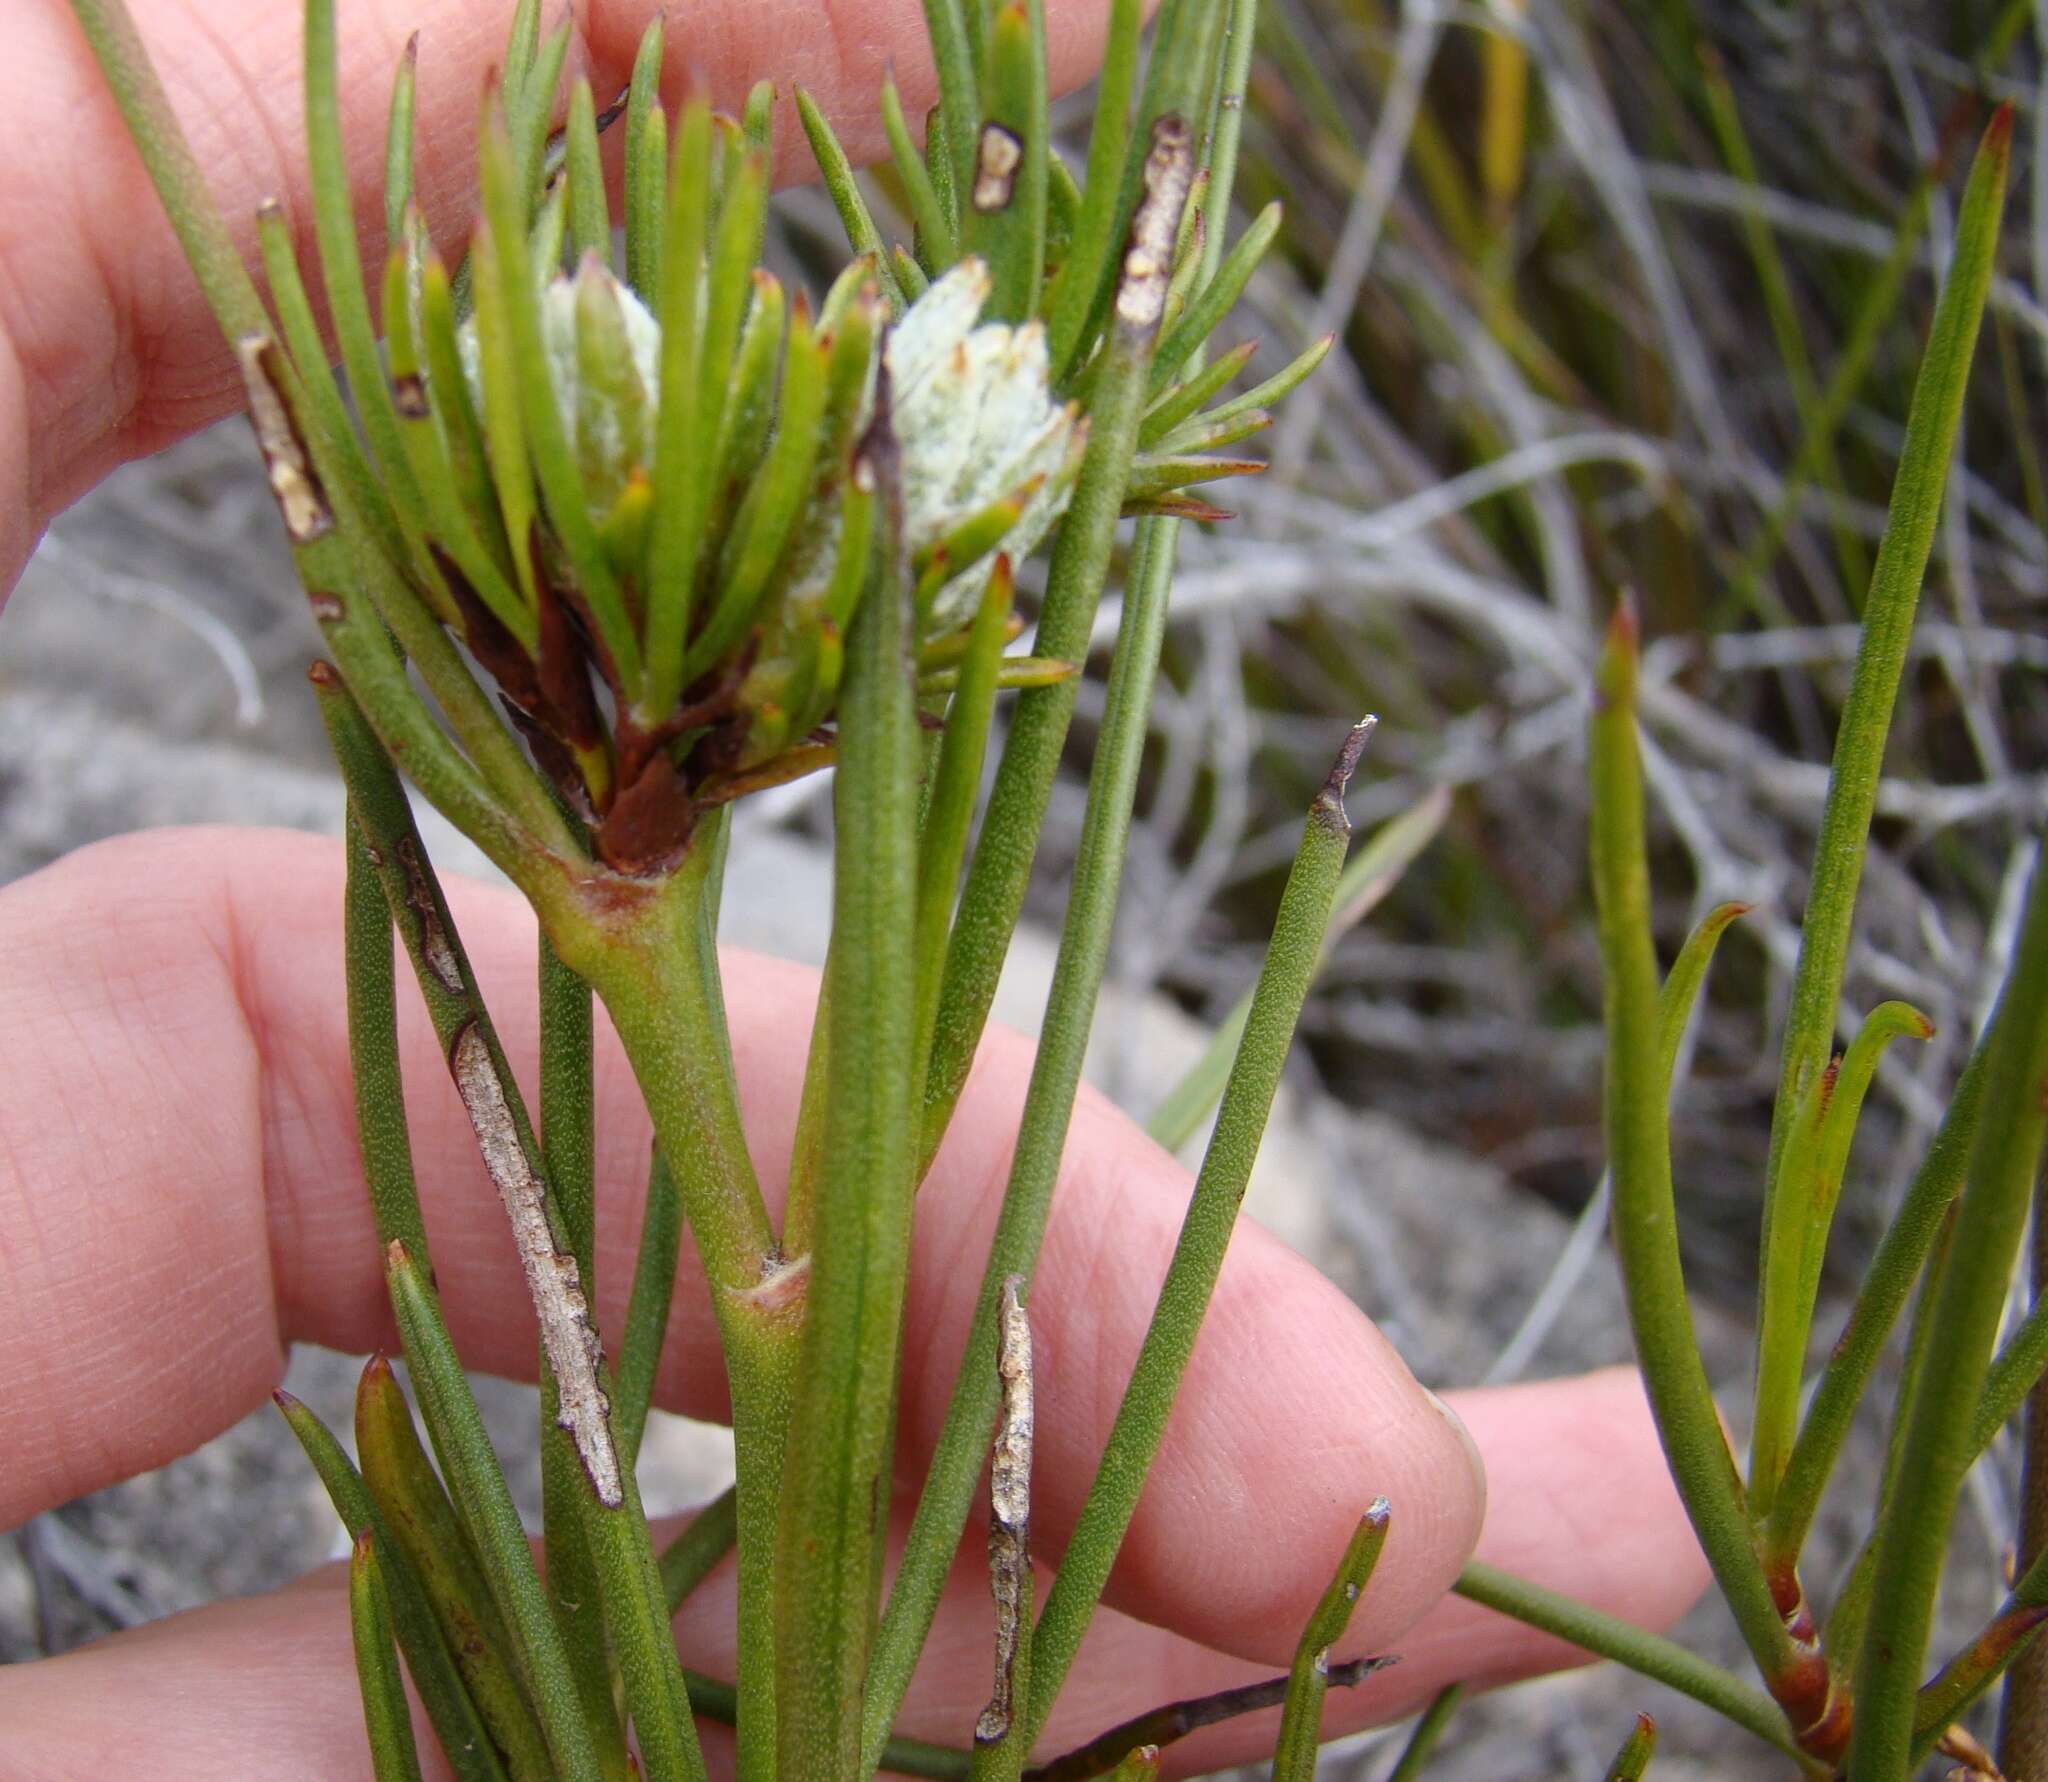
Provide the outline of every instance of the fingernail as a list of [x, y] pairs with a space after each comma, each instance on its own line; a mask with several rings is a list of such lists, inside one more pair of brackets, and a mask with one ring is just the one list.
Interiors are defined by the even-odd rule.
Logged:
[[1465, 1423], [1451, 1405], [1433, 1391], [1424, 1386], [1423, 1395], [1458, 1437], [1471, 1467], [1479, 1495], [1479, 1501], [1483, 1515], [1487, 1491], [1487, 1475], [1485, 1465], [1477, 1444]]

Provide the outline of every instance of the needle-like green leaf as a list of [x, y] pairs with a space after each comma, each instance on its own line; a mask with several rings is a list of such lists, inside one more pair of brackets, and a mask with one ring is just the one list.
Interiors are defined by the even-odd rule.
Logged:
[[404, 1560], [362, 1480], [340, 1444], [312, 1412], [291, 1394], [278, 1390], [272, 1398], [315, 1470], [351, 1542], [367, 1533], [381, 1545], [381, 1565], [398, 1643], [442, 1750], [459, 1782], [508, 1782], [507, 1773], [448, 1650], [417, 1578]]
[[476, 1553], [419, 1440], [408, 1405], [386, 1358], [374, 1354], [359, 1381], [355, 1412], [356, 1443], [363, 1481], [390, 1535], [389, 1553], [401, 1553], [418, 1581], [466, 1686], [516, 1782], [547, 1782], [553, 1759], [522, 1694], [513, 1647]]
[[1590, 748], [1592, 793], [1591, 856], [1602, 953], [1606, 1043], [1605, 1113], [1615, 1229], [1632, 1330], [1674, 1480], [1729, 1606], [1767, 1681], [1783, 1678], [1795, 1667], [1792, 1646], [1751, 1543], [1748, 1516], [1697, 1345], [1680, 1262], [1670, 1161], [1666, 1082], [1661, 1068], [1657, 970], [1650, 924], [1641, 769], [1634, 724], [1638, 639], [1633, 610], [1624, 604], [1610, 627], [1596, 679]]
[[809, 93], [801, 85], [794, 89], [799, 116], [823, 182], [856, 257], [868, 257], [889, 291], [892, 310], [900, 313], [903, 306], [902, 292], [897, 288], [884, 243], [858, 187], [853, 167], [831, 126]]
[[906, 192], [917, 231], [918, 260], [927, 273], [935, 274], [952, 264], [959, 254], [952, 218], [941, 202], [925, 160], [911, 136], [892, 71], [886, 75], [881, 91], [881, 110], [893, 163]]
[[407, 40], [394, 80], [387, 131], [384, 196], [387, 245], [396, 245], [401, 241], [404, 215], [413, 198], [416, 91], [416, 79], [419, 37], [416, 30]]
[[1317, 1766], [1322, 1711], [1327, 1688], [1330, 1650], [1343, 1635], [1372, 1574], [1387, 1536], [1390, 1514], [1386, 1499], [1380, 1498], [1362, 1516], [1328, 1589], [1304, 1628], [1291, 1671], [1277, 1739], [1273, 1773], [1274, 1782], [1313, 1782]]
[[583, 1719], [566, 1652], [516, 1510], [440, 1312], [438, 1298], [402, 1245], [394, 1243], [387, 1250], [387, 1278], [395, 1315], [423, 1415], [452, 1498], [480, 1558], [493, 1601], [516, 1642], [531, 1703], [560, 1777], [599, 1782], [602, 1774], [593, 1738]]
[[992, 276], [987, 313], [991, 319], [1021, 323], [1036, 312], [1045, 261], [1048, 132], [1042, 0], [1006, 0], [995, 12], [985, 49], [984, 109], [976, 140], [962, 228], [962, 249], [983, 259]]
[[1834, 760], [1818, 838], [1783, 1046], [1765, 1193], [1763, 1251], [1800, 1243], [1799, 1224], [1786, 1208], [1783, 1153], [1805, 1096], [1826, 1065], [1836, 1027], [1852, 922], [1891, 715], [1912, 632], [1920, 590], [1944, 496], [1985, 297], [1994, 269], [2009, 158], [2012, 117], [2009, 106], [1995, 115], [1973, 165], [1960, 212], [1955, 248], [1921, 363], [1868, 600], [1855, 670], [1837, 731]]
[[635, 1271], [629, 1297], [614, 1397], [614, 1425], [618, 1435], [623, 1465], [630, 1467], [637, 1457], [658, 1373], [670, 1312], [683, 1223], [682, 1208], [676, 1183], [658, 1147], [652, 1149]]
[[571, 91], [566, 137], [570, 248], [577, 260], [590, 253], [609, 265], [611, 253], [611, 226], [598, 138], [594, 97], [587, 77], [579, 76]]
[[627, 281], [651, 312], [659, 306], [668, 181], [667, 125], [659, 94], [664, 44], [662, 19], [658, 13], [643, 33], [633, 66], [625, 124], [624, 198]]
[[421, 1775], [403, 1679], [398, 1666], [390, 1609], [374, 1546], [374, 1535], [366, 1530], [355, 1538], [350, 1562], [349, 1594], [354, 1650], [375, 1782], [420, 1782]]
[[1034, 1736], [1043, 1726], [1091, 1619], [1139, 1499], [1223, 1262], [1308, 989], [1313, 979], [1351, 835], [1343, 795], [1372, 726], [1369, 719], [1355, 728], [1311, 804], [1216, 1123], [1137, 1362], [1035, 1632], [1030, 1723]]

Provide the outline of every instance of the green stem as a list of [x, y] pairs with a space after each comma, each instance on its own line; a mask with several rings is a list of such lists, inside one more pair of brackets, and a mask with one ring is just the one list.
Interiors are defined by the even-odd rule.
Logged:
[[772, 1775], [775, 1678], [775, 1552], [791, 1390], [804, 1316], [806, 1268], [783, 1258], [774, 1237], [746, 1145], [733, 1078], [726, 1061], [715, 963], [700, 911], [715, 851], [700, 833], [688, 856], [659, 884], [591, 871], [578, 881], [556, 883], [537, 902], [544, 925], [564, 959], [593, 983], [611, 1016], [654, 1124], [657, 1143], [675, 1170], [684, 1213], [709, 1278], [731, 1395], [739, 1484], [739, 1656], [742, 1774]]
[[1550, 1590], [1480, 1562], [1469, 1562], [1453, 1586], [1456, 1594], [1661, 1683], [1698, 1702], [1799, 1762], [1809, 1774], [1821, 1775], [1823, 1766], [1799, 1751], [1784, 1713], [1768, 1697], [1673, 1641], [1651, 1634]]
[[918, 731], [912, 659], [911, 586], [903, 529], [900, 465], [883, 373], [874, 418], [850, 473], [876, 490], [881, 526], [870, 583], [852, 622], [839, 726], [833, 920], [836, 946], [824, 1136], [806, 1317], [783, 1498], [777, 1588], [778, 1775], [822, 1778], [853, 1775], [860, 1752], [862, 1693], [872, 1629], [875, 1542], [889, 1491], [885, 1472], [915, 1189], [916, 1133], [912, 1117]]

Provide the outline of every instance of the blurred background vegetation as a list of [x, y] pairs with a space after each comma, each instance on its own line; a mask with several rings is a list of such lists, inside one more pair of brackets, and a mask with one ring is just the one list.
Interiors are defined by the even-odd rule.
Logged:
[[1702, 1284], [1746, 1284], [1781, 1016], [1828, 757], [1911, 385], [1970, 149], [1996, 101], [2017, 99], [2024, 120], [2005, 253], [1895, 733], [1849, 990], [1852, 1014], [1889, 995], [1926, 1009], [1942, 1037], [1888, 1058], [1844, 1231], [1848, 1256], [1878, 1228], [1983, 1012], [2043, 807], [2048, 511], [2041, 460], [2048, 204], [2036, 164], [2040, 25], [2025, 0], [1530, 0], [1272, 0], [1264, 9], [1241, 185], [1249, 204], [1283, 203], [1282, 239], [1235, 326], [1261, 343], [1250, 377], [1331, 331], [1339, 348], [1271, 430], [1268, 473], [1216, 496], [1239, 516], [1189, 539], [1156, 729], [1148, 822], [1132, 862], [1118, 962], [1213, 1018], [1249, 983], [1300, 803], [1342, 722], [1366, 708], [1383, 716], [1353, 813], [1370, 823], [1445, 783], [1457, 790], [1445, 830], [1367, 927], [1342, 943], [1304, 1023], [1322, 1079], [1341, 1097], [1392, 1109], [1568, 1209], [1583, 1204], [1599, 1171], [1597, 976], [1583, 861], [1583, 681], [1597, 627], [1624, 590], [1641, 602], [1648, 645], [1644, 704], [1662, 922], [1672, 945], [1705, 908], [1731, 897], [1755, 906], [1727, 943], [1699, 1032], [1678, 1143]]

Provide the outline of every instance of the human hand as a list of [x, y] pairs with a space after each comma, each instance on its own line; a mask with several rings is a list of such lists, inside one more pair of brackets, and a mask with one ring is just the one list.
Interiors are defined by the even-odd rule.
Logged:
[[[0, 1314], [0, 1526], [188, 1451], [261, 1401], [296, 1339], [357, 1351], [393, 1340], [355, 1154], [340, 996], [338, 855], [325, 843], [221, 832], [131, 840], [79, 855], [0, 897], [0, 1229], [12, 1292]], [[1660, 1625], [1690, 1602], [1704, 1576], [1630, 1374], [1459, 1399], [1491, 1467], [1492, 1516], [1467, 1444], [1363, 1318], [1304, 1264], [1249, 1227], [1238, 1240], [1109, 1598], [1045, 1744], [1052, 1750], [1134, 1710], [1281, 1668], [1358, 1510], [1380, 1492], [1396, 1503], [1396, 1530], [1346, 1650], [1400, 1649], [1401, 1668], [1331, 1702], [1332, 1728], [1407, 1712], [1452, 1677], [1492, 1683], [1568, 1660], [1568, 1650], [1441, 1595], [1470, 1550], [1629, 1618]], [[64, 7], [32, 0], [0, 77], [0, 377], [0, 589], [10, 583], [43, 521], [108, 468], [240, 405], [240, 386]], [[49, 1663], [0, 1672], [1, 1777], [365, 1774], [347, 1621], [330, 1570], [300, 1589], [178, 1617]], [[1083, 1101], [1033, 1298], [1041, 1356], [1037, 1534], [1056, 1553], [1106, 1433], [1188, 1190], [1185, 1175], [1110, 1109]], [[302, 193], [296, 7], [139, 5], [155, 55], [229, 216], [246, 221], [261, 197]], [[922, 1199], [900, 1451], [912, 1466], [930, 1444], [962, 1343], [1030, 1062], [1024, 1042], [995, 1035]], [[424, 1021], [408, 1018], [416, 1143], [451, 1325], [475, 1365], [511, 1374], [531, 1368], [533, 1341], [501, 1217]], [[383, 80], [408, 28], [421, 24], [421, 200], [445, 240], [466, 223], [474, 78], [502, 40], [502, 3], [363, 0], [343, 43], [351, 138], [367, 150], [380, 134]], [[931, 83], [913, 0], [827, 14], [705, 1], [671, 59], [697, 58], [727, 104], [763, 69], [804, 80], [842, 121], [864, 119], [890, 53], [913, 106]], [[768, 1183], [786, 1159], [813, 980], [791, 967], [734, 958], [727, 969], [752, 1139]], [[980, 1565], [964, 1565], [905, 1715], [906, 1731], [955, 1737], [987, 1694], [989, 1611]], [[600, 1319], [614, 1328], [630, 1263], [647, 1134], [629, 1076], [607, 1052]], [[515, 1060], [533, 1051], [532, 920], [513, 900], [463, 887], [456, 907]], [[722, 1385], [701, 1277], [687, 1265], [659, 1402], [706, 1416], [722, 1411]], [[619, 84], [649, 6], [639, 1], [579, 13], [578, 52], [600, 90]], [[691, 1661], [730, 1675], [731, 1585], [713, 1578], [678, 1622]], [[1270, 1715], [1190, 1740], [1174, 1761], [1200, 1768], [1270, 1748]], [[1074, 0], [1053, 37], [1056, 75], [1079, 78], [1098, 46], [1099, 10]], [[366, 217], [373, 156], [357, 160]]]
[[[330, 841], [275, 833], [207, 830], [142, 834], [82, 851], [0, 894], [0, 1211], [8, 1289], [0, 1301], [0, 1527], [184, 1453], [262, 1403], [296, 1340], [353, 1352], [396, 1345], [356, 1152], [340, 962], [341, 853]], [[1394, 1504], [1392, 1534], [1343, 1653], [1398, 1651], [1401, 1664], [1328, 1702], [1333, 1732], [1412, 1712], [1453, 1678], [1485, 1686], [1572, 1661], [1569, 1649], [1443, 1593], [1471, 1552], [1641, 1624], [1665, 1625], [1691, 1602], [1705, 1577], [1632, 1373], [1455, 1396], [1485, 1464], [1363, 1315], [1277, 1239], [1240, 1229], [1108, 1596], [1042, 1746], [1058, 1751], [1137, 1711], [1281, 1670], [1359, 1511], [1378, 1493]], [[367, 1765], [340, 1574], [330, 1567], [298, 1588], [187, 1613], [49, 1661], [0, 1670], [0, 1779], [40, 1782], [99, 1776], [363, 1778]], [[1100, 1099], [1082, 1097], [1032, 1294], [1039, 1390], [1034, 1532], [1048, 1557], [1064, 1542], [1135, 1355], [1189, 1187], [1185, 1172]], [[900, 1449], [908, 1477], [934, 1437], [966, 1334], [1031, 1062], [1027, 1040], [992, 1032], [918, 1207]], [[535, 1346], [513, 1246], [423, 1011], [408, 998], [400, 1031], [424, 1208], [453, 1335], [476, 1368], [530, 1379]], [[749, 1137], [765, 1185], [785, 1176], [816, 978], [809, 970], [745, 954], [724, 961]], [[632, 1268], [648, 1130], [628, 1069], [607, 1031], [599, 1048], [599, 1324], [615, 1330]], [[956, 1741], [987, 1695], [992, 1622], [978, 1539], [970, 1541], [906, 1710], [905, 1731]], [[453, 910], [516, 1067], [529, 1075], [537, 1043], [532, 916], [512, 894], [454, 880]], [[704, 1418], [724, 1414], [722, 1370], [703, 1277], [687, 1247], [656, 1402]], [[731, 1676], [732, 1584], [728, 1565], [685, 1605], [677, 1633], [691, 1664]], [[1269, 1752], [1271, 1714], [1221, 1726], [1172, 1750], [1177, 1772]]]
[[[150, 453], [245, 405], [244, 388], [65, 0], [9, 0], [0, 59], [0, 187], [0, 602], [11, 588], [45, 524], [119, 463]], [[248, 264], [256, 265], [255, 209], [277, 197], [294, 229], [302, 263], [312, 264], [301, 85], [300, 7], [292, 0], [129, 0], [155, 65]], [[669, 34], [667, 75], [672, 98], [695, 70], [719, 104], [737, 113], [753, 80], [771, 74], [786, 95], [777, 133], [784, 179], [814, 172], [786, 93], [799, 83], [815, 97], [854, 156], [884, 152], [876, 94], [892, 64], [909, 114], [920, 118], [937, 94], [919, 0], [692, 0]], [[339, 46], [344, 118], [369, 264], [382, 264], [381, 152], [391, 76], [408, 35], [419, 30], [417, 196], [428, 227], [452, 258], [473, 220], [475, 121], [482, 73], [501, 56], [513, 0], [343, 0]], [[656, 0], [589, 0], [574, 8], [568, 74], [586, 73], [601, 103], [623, 88]], [[1057, 91], [1079, 84], [1100, 58], [1106, 8], [1099, 0], [1048, 0], [1050, 75]]]

